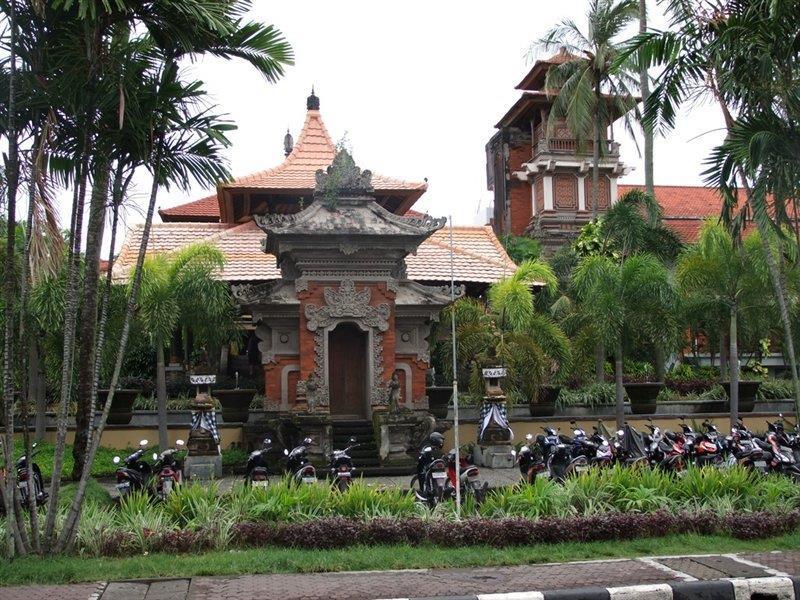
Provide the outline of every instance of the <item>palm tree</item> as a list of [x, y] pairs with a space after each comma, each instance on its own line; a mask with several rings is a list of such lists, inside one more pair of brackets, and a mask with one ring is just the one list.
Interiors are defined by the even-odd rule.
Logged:
[[217, 248], [209, 244], [195, 244], [185, 248], [173, 256], [157, 255], [145, 259], [142, 271], [138, 316], [145, 331], [149, 333], [152, 343], [156, 350], [156, 386], [159, 423], [159, 444], [161, 448], [168, 448], [166, 404], [166, 381], [164, 348], [179, 325], [186, 327], [194, 326], [195, 340], [200, 346], [211, 341], [215, 331], [231, 331], [234, 319], [234, 305], [226, 283], [215, 278], [224, 266], [225, 258]]
[[[694, 3], [672, 0], [667, 5], [671, 29], [637, 36], [621, 56], [621, 61], [636, 53], [642, 66], [664, 66], [646, 105], [645, 121], [664, 131], [673, 128], [678, 108], [686, 102], [709, 99], [719, 106], [730, 141], [736, 134], [736, 113], [740, 111], [745, 123], [759, 115], [769, 115], [772, 104], [784, 106], [776, 112], [797, 115], [797, 67], [793, 43], [799, 23], [796, 3], [765, 0], [739, 0], [728, 3]], [[744, 161], [748, 151], [739, 152], [722, 172], [724, 149], [713, 152], [710, 162], [717, 170], [707, 173], [707, 181], [720, 186], [724, 202], [722, 216], [735, 235], [739, 234], [750, 210], [754, 215], [784, 331], [785, 354], [789, 361], [795, 395], [796, 410], [800, 416], [800, 386], [787, 292], [783, 283], [778, 262], [780, 256], [770, 244], [770, 212], [767, 207], [769, 192], [776, 193], [772, 216], [778, 222], [792, 222], [786, 209], [786, 189], [770, 188], [769, 179], [753, 180], [753, 163]], [[739, 205], [736, 189], [739, 185], [745, 190], [747, 202], [744, 207]], [[766, 136], [752, 138], [754, 148], [763, 149]], [[796, 159], [785, 155], [782, 165], [796, 163]], [[780, 129], [772, 129], [772, 134], [780, 135]]]
[[[453, 317], [456, 321], [457, 357], [460, 383], [474, 395], [481, 395], [483, 388], [479, 370], [486, 360], [497, 360], [507, 366], [510, 371], [506, 390], [511, 394], [529, 400], [536, 397], [538, 388], [545, 380], [563, 377], [568, 372], [571, 361], [571, 351], [569, 341], [559, 327], [550, 317], [537, 311], [534, 287], [553, 292], [557, 285], [555, 275], [546, 263], [530, 260], [522, 263], [513, 275], [497, 282], [489, 288], [486, 303], [472, 298], [463, 298], [443, 311], [441, 323], [448, 324]], [[438, 354], [446, 376], [452, 378], [452, 344], [446, 341], [438, 344]]]
[[585, 257], [574, 271], [572, 283], [577, 297], [581, 302], [586, 315], [594, 324], [595, 330], [606, 347], [614, 348], [617, 426], [621, 428], [624, 424], [623, 355], [625, 345], [633, 336], [643, 336], [648, 339], [661, 340], [674, 326], [675, 295], [669, 272], [659, 259], [649, 254], [634, 254], [621, 261], [599, 254]]
[[[653, 131], [650, 123], [642, 122], [643, 136], [644, 169], [645, 187], [645, 192], [655, 198], [654, 182]], [[643, 64], [639, 66], [639, 87], [643, 101], [646, 103], [649, 95], [650, 81], [647, 66]], [[638, 9], [639, 31], [640, 35], [646, 33], [647, 29], [647, 0], [638, 0]]]
[[585, 35], [572, 19], [564, 20], [552, 29], [538, 42], [539, 46], [548, 51], [563, 49], [573, 55], [572, 59], [550, 68], [547, 74], [545, 88], [555, 96], [549, 119], [550, 127], [559, 119], [565, 119], [570, 130], [578, 140], [592, 140], [592, 219], [597, 217], [599, 190], [599, 165], [605, 129], [620, 115], [624, 116], [626, 129], [633, 130], [629, 114], [637, 102], [632, 92], [637, 87], [635, 66], [631, 60], [623, 62], [617, 59], [621, 47], [616, 37], [638, 16], [637, 0], [590, 0], [588, 14], [589, 30]]
[[733, 428], [738, 420], [739, 344], [740, 333], [739, 324], [742, 316], [757, 309], [762, 312], [769, 304], [769, 294], [765, 294], [764, 278], [760, 276], [757, 268], [758, 262], [754, 257], [760, 253], [761, 244], [757, 233], [748, 236], [742, 245], [737, 244], [729, 232], [720, 223], [708, 222], [702, 228], [697, 243], [684, 250], [679, 259], [676, 269], [676, 276], [681, 294], [693, 304], [704, 308], [713, 315], [723, 311], [728, 315], [727, 322], [729, 326], [730, 421]]

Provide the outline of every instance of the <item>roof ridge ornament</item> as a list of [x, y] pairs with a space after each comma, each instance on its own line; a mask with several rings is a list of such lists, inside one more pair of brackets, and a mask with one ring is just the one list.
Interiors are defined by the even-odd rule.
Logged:
[[311, 94], [307, 99], [307, 110], [312, 111], [310, 110], [320, 111], [320, 102], [319, 98], [315, 94], [314, 87], [312, 86]]
[[354, 160], [346, 149], [340, 149], [336, 154], [331, 164], [325, 170], [319, 169], [315, 173], [316, 183], [314, 195], [326, 198], [330, 204], [335, 204], [338, 197], [343, 195], [350, 196], [365, 196], [374, 194], [374, 189], [371, 182], [372, 174], [369, 170], [362, 170], [356, 165]]

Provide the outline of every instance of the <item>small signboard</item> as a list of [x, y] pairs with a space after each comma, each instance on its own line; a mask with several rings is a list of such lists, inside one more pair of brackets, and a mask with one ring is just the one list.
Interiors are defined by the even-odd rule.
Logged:
[[191, 385], [208, 385], [216, 383], [216, 375], [190, 375], [189, 378]]
[[507, 373], [507, 369], [503, 367], [498, 367], [494, 368], [484, 368], [482, 371], [483, 377], [486, 379], [494, 379], [506, 377]]

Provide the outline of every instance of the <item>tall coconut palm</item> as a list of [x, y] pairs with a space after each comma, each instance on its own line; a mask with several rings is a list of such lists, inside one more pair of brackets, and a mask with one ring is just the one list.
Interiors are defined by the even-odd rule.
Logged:
[[229, 331], [233, 326], [233, 301], [226, 283], [216, 278], [224, 266], [225, 260], [221, 252], [215, 247], [208, 244], [196, 244], [187, 247], [173, 256], [157, 255], [147, 258], [143, 264], [138, 315], [144, 330], [148, 332], [156, 351], [156, 389], [159, 423], [159, 444], [161, 448], [168, 448], [166, 404], [166, 379], [164, 349], [179, 325], [204, 325], [194, 330], [196, 342], [201, 345], [206, 343], [215, 330]]
[[552, 29], [538, 42], [538, 46], [549, 52], [562, 49], [573, 55], [572, 59], [551, 67], [547, 73], [545, 87], [555, 97], [549, 119], [551, 124], [564, 118], [573, 135], [580, 141], [592, 140], [592, 219], [597, 217], [599, 193], [599, 165], [606, 128], [622, 115], [626, 128], [632, 130], [631, 110], [635, 109], [637, 102], [633, 93], [638, 86], [636, 79], [636, 66], [632, 60], [620, 61], [618, 55], [622, 46], [618, 38], [622, 31], [636, 19], [638, 12], [637, 0], [589, 0], [588, 29], [585, 35], [572, 19], [564, 20]]
[[[671, 26], [668, 31], [652, 32], [638, 36], [622, 55], [623, 59], [637, 52], [640, 63], [647, 66], [664, 66], [646, 105], [645, 120], [664, 132], [674, 126], [678, 108], [686, 102], [707, 99], [718, 105], [729, 136], [734, 132], [737, 112], [742, 111], [747, 117], [752, 109], [758, 111], [774, 101], [780, 103], [796, 94], [796, 83], [797, 64], [794, 43], [798, 24], [797, 2], [775, 2], [768, 0], [738, 0], [722, 3], [709, 0], [695, 3], [671, 0], [666, 4]], [[748, 210], [754, 213], [784, 332], [785, 354], [789, 361], [795, 395], [796, 409], [800, 415], [800, 383], [788, 299], [778, 263], [779, 256], [770, 245], [770, 212], [767, 207], [768, 189], [764, 186], [756, 186], [741, 162], [732, 162], [727, 183], [721, 190], [724, 202], [722, 216], [735, 233], [739, 233]], [[745, 206], [740, 205], [735, 187], [744, 187], [747, 199]], [[778, 218], [786, 213], [780, 200], [771, 214]], [[720, 173], [710, 173], [708, 181], [720, 184]]]
[[669, 272], [660, 260], [649, 254], [635, 254], [622, 261], [603, 255], [586, 256], [574, 271], [572, 284], [588, 318], [592, 320], [600, 338], [607, 347], [614, 348], [617, 426], [621, 428], [624, 424], [623, 356], [626, 343], [634, 336], [643, 336], [648, 339], [660, 340], [666, 331], [673, 329], [675, 301], [675, 295]]
[[[655, 198], [654, 181], [654, 151], [653, 146], [654, 138], [652, 124], [648, 122], [642, 122], [643, 136], [643, 159], [645, 186], [646, 193]], [[643, 100], [646, 104], [650, 91], [650, 78], [646, 64], [639, 64], [639, 88]], [[638, 14], [639, 34], [644, 34], [647, 30], [647, 0], [638, 0]]]
[[759, 275], [755, 255], [761, 254], [761, 244], [757, 233], [747, 237], [742, 245], [737, 244], [729, 232], [720, 223], [708, 222], [702, 228], [697, 243], [685, 249], [677, 263], [676, 276], [681, 294], [697, 306], [703, 306], [714, 314], [722, 310], [728, 313], [729, 332], [730, 416], [731, 426], [735, 426], [738, 419], [739, 346], [741, 317], [754, 310], [763, 311], [769, 303], [770, 293], [765, 293], [764, 280]]

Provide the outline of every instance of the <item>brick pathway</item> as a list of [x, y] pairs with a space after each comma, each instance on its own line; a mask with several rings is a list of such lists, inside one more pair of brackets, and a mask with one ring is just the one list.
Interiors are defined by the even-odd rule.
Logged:
[[234, 598], [238, 600], [258, 600], [276, 598], [284, 600], [362, 600], [392, 598], [451, 596], [538, 590], [553, 590], [583, 587], [602, 587], [744, 577], [767, 577], [777, 575], [800, 576], [800, 551], [729, 555], [717, 555], [628, 559], [489, 568], [360, 572], [342, 573], [251, 575], [233, 577], [199, 577], [181, 579], [58, 586], [33, 586], [0, 588], [0, 600], [23, 598], [27, 600], [197, 600], [209, 598]]

